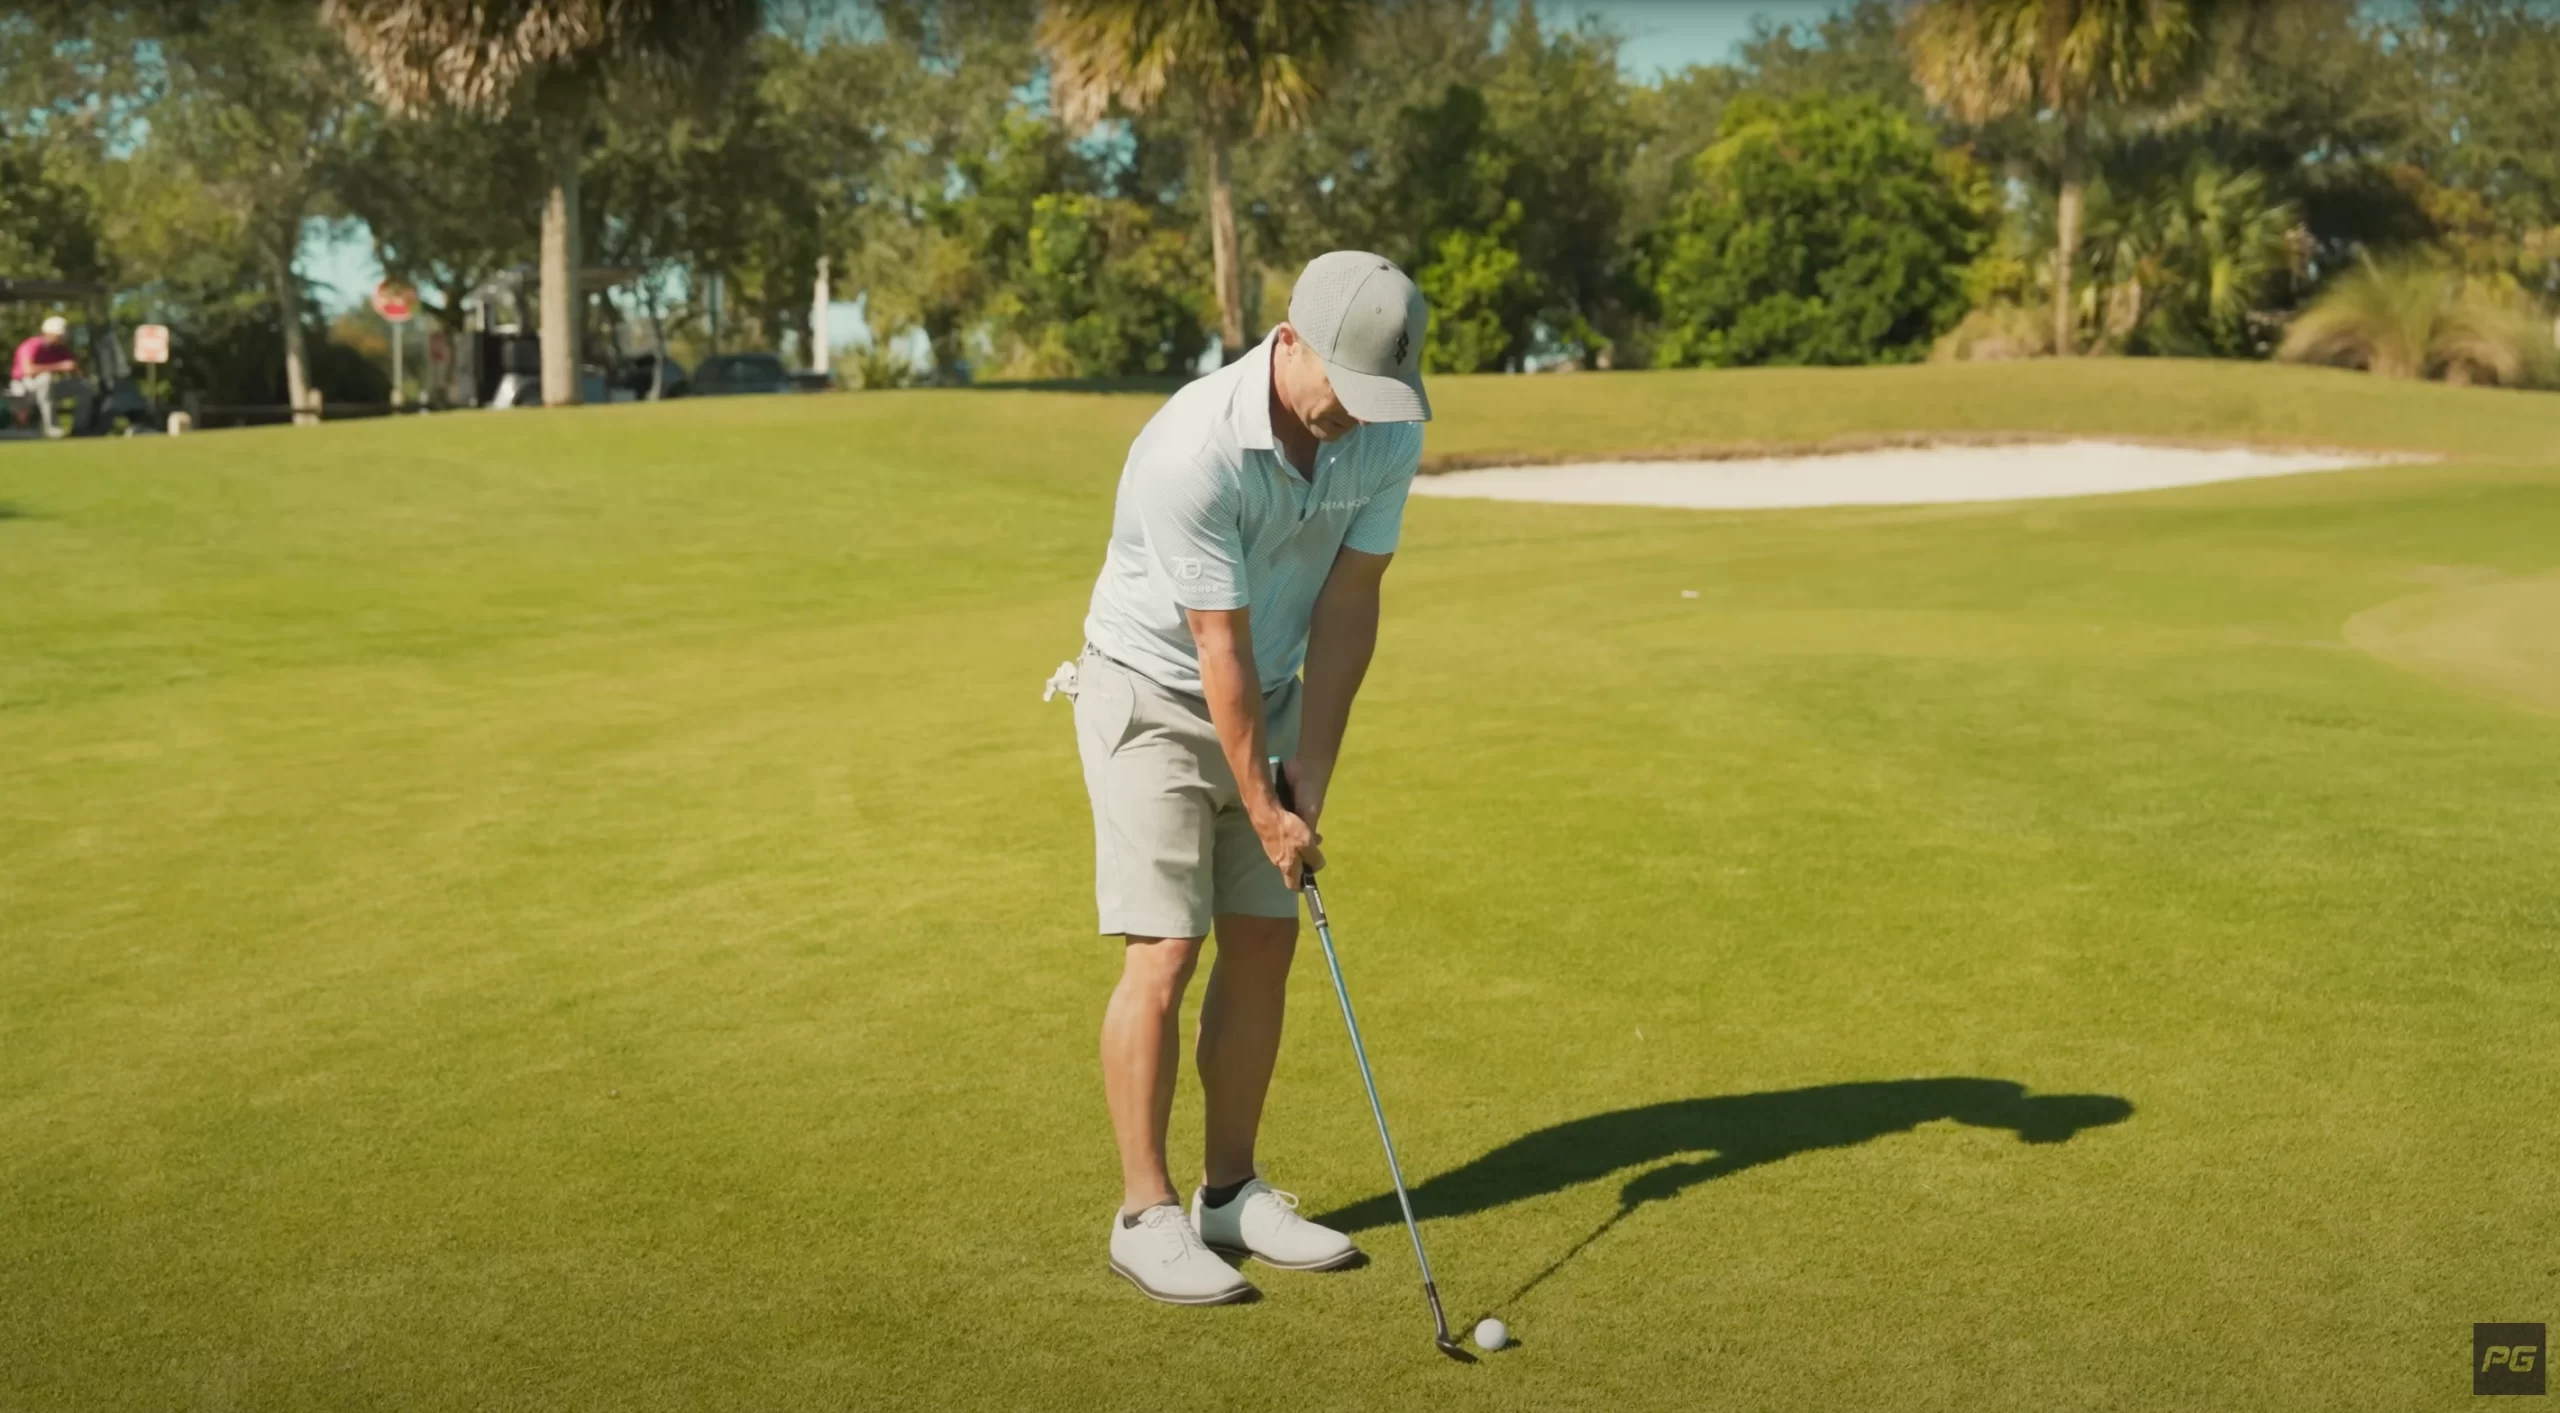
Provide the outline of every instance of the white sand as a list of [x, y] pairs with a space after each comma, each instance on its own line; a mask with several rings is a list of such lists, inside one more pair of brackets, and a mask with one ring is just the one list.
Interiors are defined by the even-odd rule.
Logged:
[[2132, 492], [2406, 461], [2392, 454], [2192, 448], [2077, 440], [2051, 443], [1936, 446], [1779, 458], [1708, 461], [1612, 462], [1467, 470], [1417, 477], [1412, 494], [1520, 501], [1736, 509], [2005, 501]]

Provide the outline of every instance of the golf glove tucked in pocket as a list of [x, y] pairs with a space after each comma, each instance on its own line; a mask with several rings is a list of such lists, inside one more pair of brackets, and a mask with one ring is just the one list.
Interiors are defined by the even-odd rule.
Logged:
[[1042, 699], [1044, 703], [1063, 693], [1072, 701], [1078, 694], [1079, 686], [1078, 663], [1072, 659], [1062, 663], [1045, 684]]

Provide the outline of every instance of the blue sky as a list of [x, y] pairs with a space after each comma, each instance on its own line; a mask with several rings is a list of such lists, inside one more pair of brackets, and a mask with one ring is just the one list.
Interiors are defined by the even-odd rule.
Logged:
[[[1645, 82], [1694, 64], [1720, 62], [1732, 58], [1735, 45], [1750, 33], [1755, 18], [1764, 17], [1776, 23], [1810, 24], [1841, 7], [1847, 0], [1539, 0], [1541, 13], [1556, 23], [1572, 23], [1586, 16], [1598, 18], [1623, 37], [1622, 69], [1629, 77]], [[333, 313], [360, 302], [381, 277], [367, 236], [360, 228], [348, 235], [315, 229], [305, 243], [301, 264], [304, 274], [327, 287], [314, 292]], [[838, 346], [861, 336], [854, 305], [840, 303], [830, 323]]]

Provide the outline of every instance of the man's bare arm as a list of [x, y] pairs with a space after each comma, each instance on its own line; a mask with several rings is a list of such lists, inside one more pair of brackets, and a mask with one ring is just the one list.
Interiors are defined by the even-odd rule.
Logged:
[[1313, 829], [1302, 817], [1282, 809], [1268, 774], [1266, 726], [1262, 713], [1260, 681], [1254, 658], [1248, 610], [1184, 610], [1196, 646], [1204, 696], [1225, 757], [1237, 780], [1240, 798], [1263, 846], [1292, 889], [1299, 885], [1301, 865], [1323, 866]]
[[1346, 729], [1351, 706], [1373, 655], [1379, 619], [1383, 577], [1393, 557], [1345, 549], [1340, 551], [1314, 606], [1304, 673], [1304, 698], [1300, 738], [1293, 778], [1302, 817], [1312, 826], [1318, 822]]

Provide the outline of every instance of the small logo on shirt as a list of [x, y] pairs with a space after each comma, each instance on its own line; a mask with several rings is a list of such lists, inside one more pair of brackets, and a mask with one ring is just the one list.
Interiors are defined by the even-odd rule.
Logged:
[[1371, 498], [1363, 496], [1355, 499], [1341, 500], [1331, 500], [1320, 502], [1318, 507], [1319, 511], [1328, 512], [1356, 510], [1368, 504]]
[[1203, 561], [1197, 558], [1185, 557], [1174, 557], [1171, 562], [1176, 579], [1186, 583], [1198, 581], [1205, 571]]

